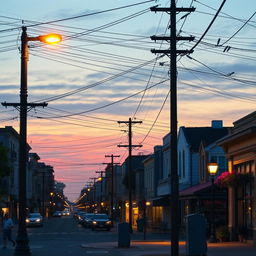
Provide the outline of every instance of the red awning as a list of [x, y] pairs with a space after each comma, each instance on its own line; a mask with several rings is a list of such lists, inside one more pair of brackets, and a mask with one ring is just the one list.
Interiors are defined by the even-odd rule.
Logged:
[[207, 189], [211, 186], [211, 182], [206, 182], [208, 183], [204, 183], [193, 186], [181, 191], [180, 191], [179, 195], [182, 196], [195, 195], [193, 194], [199, 193], [203, 190]]

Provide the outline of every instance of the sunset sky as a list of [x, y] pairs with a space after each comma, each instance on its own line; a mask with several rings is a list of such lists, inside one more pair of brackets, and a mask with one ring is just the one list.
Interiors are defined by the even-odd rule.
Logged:
[[[0, 102], [19, 102], [20, 74], [20, 44], [21, 26], [27, 26], [28, 36], [36, 36], [51, 33], [60, 33], [64, 39], [59, 45], [49, 46], [36, 42], [29, 42], [28, 87], [28, 102], [48, 102], [48, 107], [32, 109], [28, 113], [28, 142], [32, 148], [31, 152], [37, 153], [43, 162], [54, 167], [56, 180], [66, 183], [65, 194], [71, 200], [75, 200], [83, 187], [91, 178], [99, 176], [95, 172], [106, 168], [102, 163], [111, 160], [104, 157], [108, 154], [121, 155], [119, 162], [123, 162], [128, 154], [127, 149], [116, 147], [120, 144], [127, 144], [127, 126], [118, 124], [117, 121], [128, 121], [129, 117], [143, 122], [133, 126], [133, 144], [143, 144], [142, 148], [132, 151], [135, 155], [139, 153], [148, 154], [152, 152], [154, 145], [162, 145], [162, 138], [170, 131], [169, 118], [169, 57], [151, 54], [151, 49], [169, 49], [169, 42], [163, 41], [154, 42], [149, 37], [153, 35], [169, 35], [169, 14], [151, 12], [149, 8], [157, 4], [168, 8], [170, 1], [112, 0], [99, 1], [77, 0], [47, 0], [41, 1], [23, 0], [11, 0], [2, 2], [0, 13]], [[237, 1], [231, 0], [225, 2], [221, 11], [207, 33], [189, 56], [177, 56], [178, 76], [178, 126], [210, 126], [211, 120], [223, 120], [224, 126], [231, 126], [234, 121], [254, 111], [256, 99], [255, 93], [256, 31], [256, 0]], [[195, 41], [191, 42], [179, 41], [176, 49], [191, 49], [203, 34], [213, 19], [223, 0], [202, 0], [198, 1], [178, 0], [177, 7], [195, 7], [196, 11], [184, 17], [185, 13], [177, 14], [177, 33], [181, 36], [195, 36]], [[12, 126], [19, 132], [19, 112], [15, 109], [0, 106], [1, 127]]]

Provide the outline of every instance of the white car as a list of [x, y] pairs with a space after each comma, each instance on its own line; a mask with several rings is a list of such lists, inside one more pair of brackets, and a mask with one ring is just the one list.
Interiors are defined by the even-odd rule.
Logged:
[[43, 226], [43, 219], [40, 213], [32, 213], [28, 214], [28, 215], [26, 219], [26, 225], [29, 226]]

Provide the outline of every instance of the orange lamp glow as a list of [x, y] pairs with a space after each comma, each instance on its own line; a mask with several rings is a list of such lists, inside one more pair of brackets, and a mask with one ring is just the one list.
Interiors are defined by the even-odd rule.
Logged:
[[214, 176], [217, 172], [218, 168], [218, 164], [214, 162], [210, 162], [212, 163], [208, 163], [208, 171], [210, 175]]
[[52, 44], [56, 44], [62, 41], [62, 36], [58, 34], [47, 34], [49, 35], [39, 36], [39, 41], [44, 42], [42, 43]]

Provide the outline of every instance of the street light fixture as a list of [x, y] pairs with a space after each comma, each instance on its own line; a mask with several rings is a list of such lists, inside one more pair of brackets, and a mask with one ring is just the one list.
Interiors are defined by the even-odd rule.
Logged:
[[214, 243], [218, 240], [216, 240], [215, 231], [215, 219], [214, 215], [215, 215], [214, 209], [215, 207], [214, 192], [214, 178], [218, 170], [218, 164], [216, 162], [212, 161], [206, 166], [208, 167], [208, 171], [210, 175], [211, 179], [211, 197], [212, 201], [211, 216], [211, 222], [210, 237], [208, 241], [212, 243]]
[[26, 194], [26, 190], [27, 184], [26, 180], [27, 162], [28, 158], [27, 137], [27, 107], [44, 106], [48, 105], [46, 103], [38, 104], [32, 103], [28, 104], [27, 101], [28, 94], [27, 93], [27, 78], [28, 48], [28, 41], [40, 41], [46, 43], [51, 43], [51, 44], [60, 42], [62, 38], [60, 35], [54, 34], [44, 36], [32, 37], [28, 37], [26, 30], [26, 27], [22, 27], [21, 44], [21, 74], [20, 97], [20, 116], [20, 125], [19, 148], [19, 215], [18, 232], [16, 240], [17, 243], [14, 254], [16, 256], [27, 256], [31, 255], [26, 227], [26, 200], [27, 202]]

